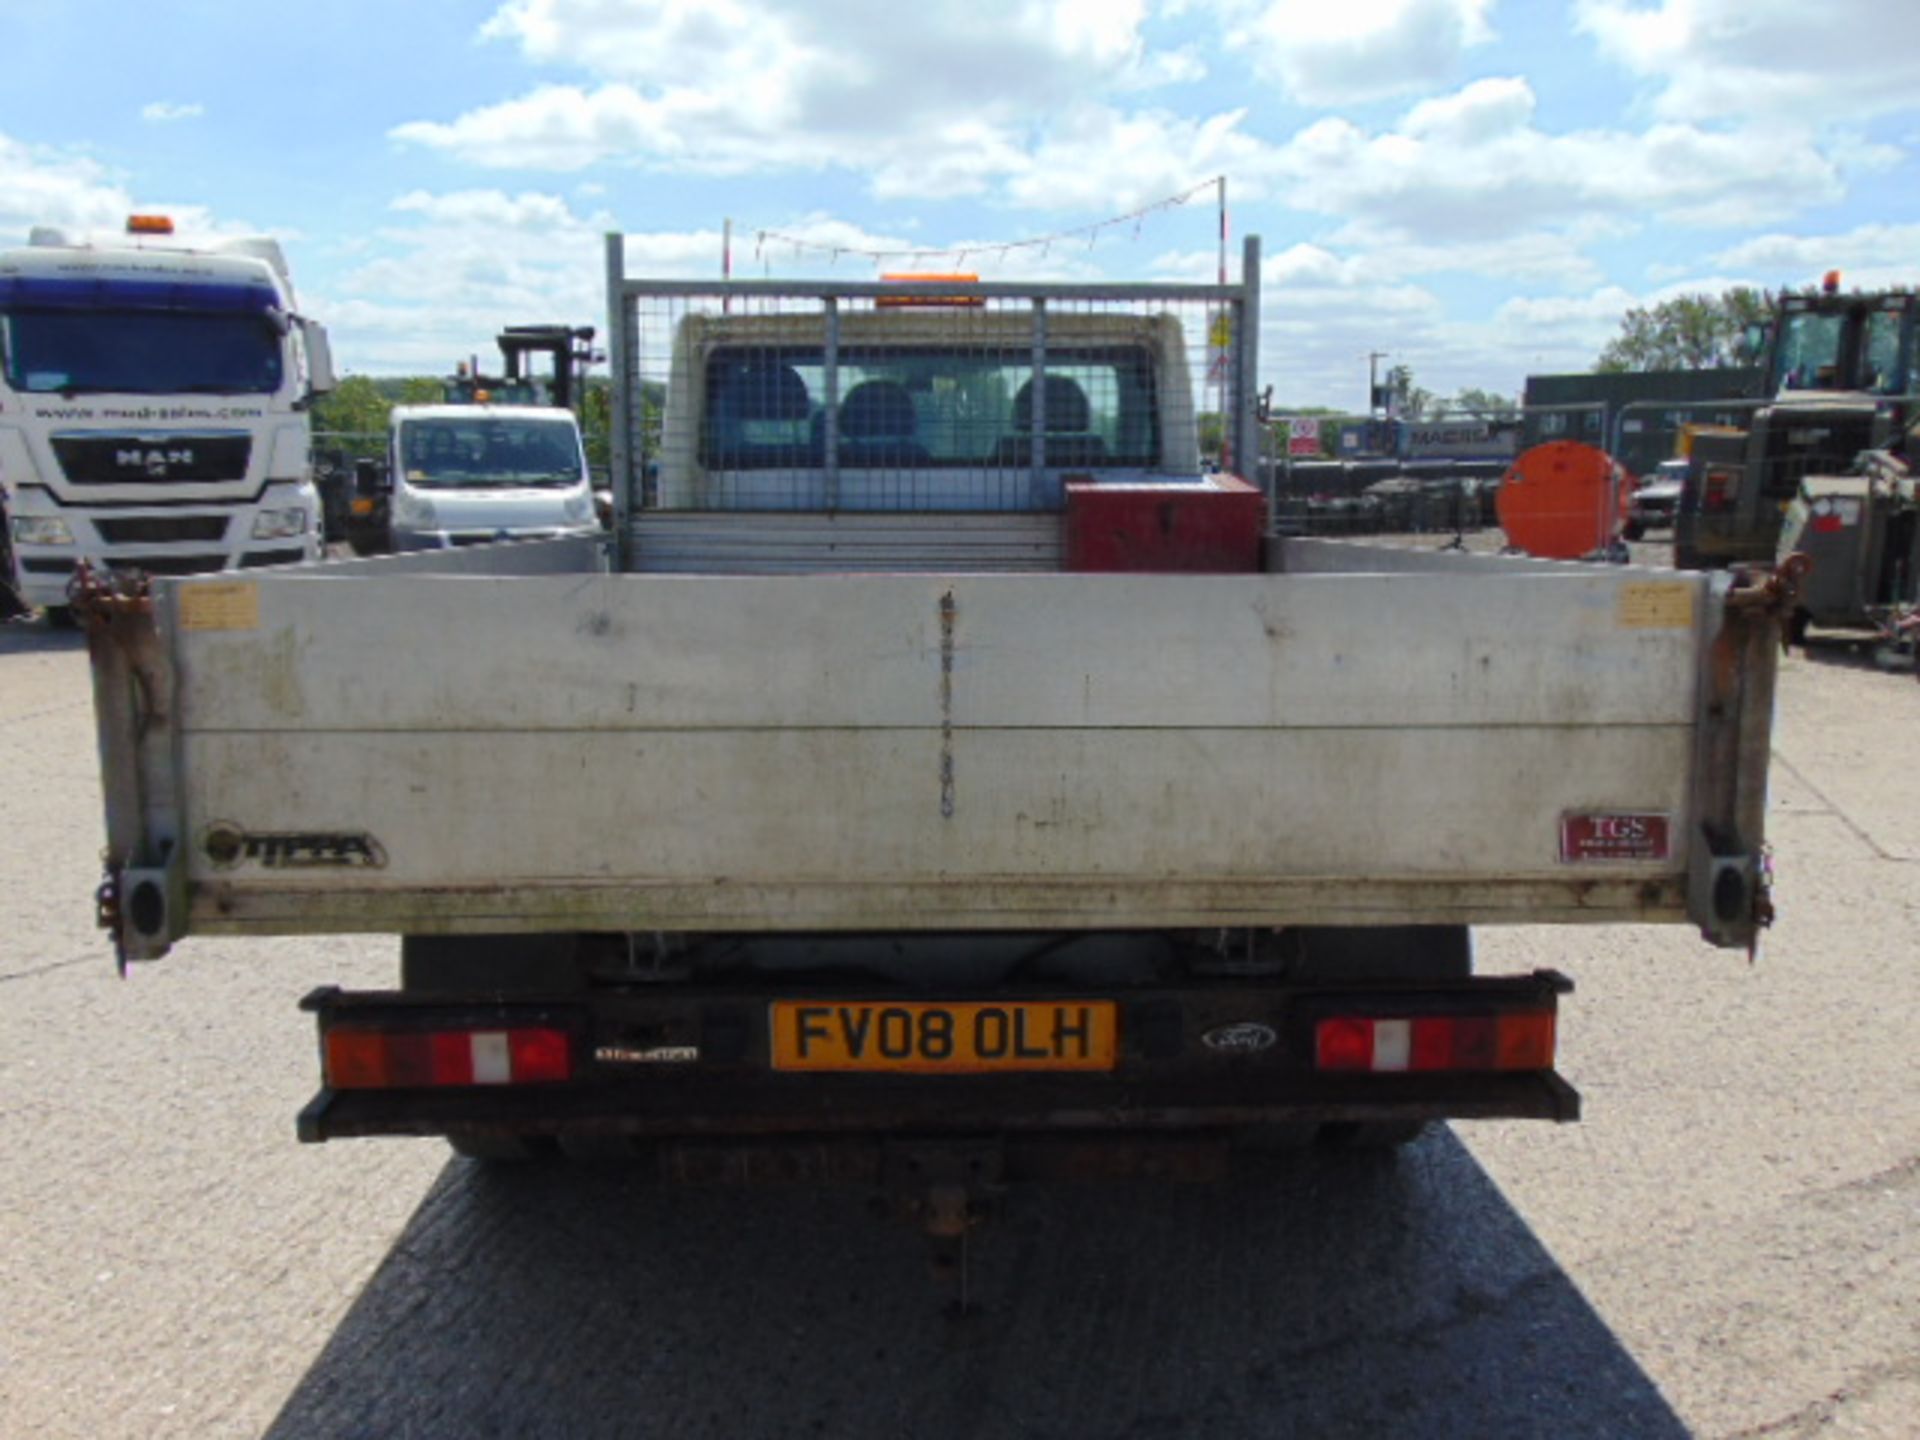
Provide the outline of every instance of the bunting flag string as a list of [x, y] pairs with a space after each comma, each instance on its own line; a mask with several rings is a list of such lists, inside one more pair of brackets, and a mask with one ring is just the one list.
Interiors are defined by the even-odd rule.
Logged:
[[963, 267], [971, 257], [990, 255], [1002, 259], [1015, 252], [1037, 249], [1045, 256], [1056, 245], [1084, 238], [1090, 250], [1103, 232], [1123, 226], [1132, 226], [1135, 240], [1139, 238], [1144, 221], [1154, 215], [1181, 207], [1208, 191], [1223, 190], [1223, 177], [1214, 177], [1175, 195], [1093, 223], [1017, 240], [978, 242], [940, 247], [877, 249], [814, 240], [766, 227], [755, 231], [755, 258], [762, 259], [770, 248], [785, 248], [796, 256], [805, 253], [825, 254], [834, 262], [846, 256], [879, 263], [897, 261], [913, 263], [955, 256]]

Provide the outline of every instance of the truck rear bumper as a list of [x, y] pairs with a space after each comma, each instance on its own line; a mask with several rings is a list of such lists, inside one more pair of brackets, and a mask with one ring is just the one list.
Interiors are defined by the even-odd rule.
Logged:
[[[1538, 1069], [1334, 1073], [1316, 1068], [1315, 1027], [1329, 1017], [1357, 1015], [1452, 1017], [1554, 1014], [1564, 977], [1541, 974], [1438, 983], [1295, 987], [1227, 981], [1126, 992], [1116, 1001], [1119, 1037], [1113, 1068], [1090, 1073], [929, 1074], [780, 1072], [772, 1065], [771, 994], [707, 990], [618, 991], [581, 998], [496, 1002], [322, 989], [302, 1002], [318, 1019], [323, 1063], [335, 1028], [409, 1034], [540, 1025], [566, 1032], [574, 1059], [570, 1080], [554, 1083], [323, 1089], [298, 1117], [301, 1140], [397, 1134], [621, 1139], [644, 1142], [671, 1167], [700, 1166], [749, 1141], [789, 1155], [802, 1170], [852, 1164], [875, 1142], [902, 1137], [995, 1136], [1022, 1140], [1027, 1154], [1047, 1140], [1103, 1146], [1122, 1136], [1162, 1140], [1299, 1124], [1468, 1118], [1578, 1119], [1579, 1095], [1545, 1061]], [[1037, 993], [990, 997], [1011, 1004]]]
[[696, 1095], [672, 1086], [645, 1097], [576, 1091], [505, 1094], [364, 1092], [324, 1089], [299, 1113], [298, 1136], [308, 1142], [386, 1135], [488, 1134], [553, 1137], [594, 1136], [688, 1144], [754, 1137], [813, 1145], [863, 1136], [1009, 1134], [1170, 1134], [1284, 1125], [1441, 1119], [1534, 1119], [1570, 1122], [1579, 1119], [1580, 1095], [1554, 1071], [1507, 1075], [1270, 1081], [1257, 1086], [1158, 1083], [1108, 1095], [1062, 1085], [982, 1085], [957, 1096], [936, 1085], [878, 1095], [869, 1087], [823, 1086], [801, 1106], [752, 1084], [718, 1082], [701, 1086]]

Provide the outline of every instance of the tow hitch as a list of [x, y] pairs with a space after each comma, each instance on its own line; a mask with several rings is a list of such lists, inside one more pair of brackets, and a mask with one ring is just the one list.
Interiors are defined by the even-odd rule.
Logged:
[[884, 1169], [886, 1194], [895, 1213], [922, 1226], [930, 1246], [929, 1258], [934, 1280], [957, 1313], [966, 1314], [971, 1306], [968, 1281], [968, 1245], [970, 1232], [985, 1222], [1005, 1188], [1005, 1148], [995, 1140], [976, 1141], [902, 1142], [888, 1147]]

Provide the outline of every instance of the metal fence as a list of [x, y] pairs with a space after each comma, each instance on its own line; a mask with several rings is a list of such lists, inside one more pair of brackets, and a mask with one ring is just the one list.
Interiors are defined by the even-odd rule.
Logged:
[[608, 236], [609, 349], [613, 368], [612, 486], [623, 515], [637, 509], [856, 512], [1041, 512], [1061, 506], [1064, 478], [1083, 471], [1113, 478], [1198, 475], [1205, 433], [1229, 453], [1258, 453], [1251, 376], [1257, 372], [1258, 241], [1247, 241], [1241, 285], [1069, 285], [982, 283], [963, 278], [865, 282], [672, 282], [626, 278], [622, 236]]
[[[1277, 533], [1310, 536], [1346, 536], [1391, 533], [1467, 533], [1497, 526], [1495, 496], [1513, 457], [1490, 443], [1487, 455], [1428, 457], [1379, 452], [1341, 453], [1337, 458], [1296, 456], [1283, 452], [1285, 438], [1275, 432], [1269, 454], [1260, 463], [1260, 482], [1268, 494]], [[1321, 433], [1363, 429], [1377, 437], [1388, 425], [1378, 415], [1315, 416]], [[1459, 423], [1459, 418], [1442, 414], [1418, 423], [1435, 427]], [[1549, 408], [1575, 412], [1601, 408], [1583, 403]]]
[[1648, 473], [1661, 461], [1678, 455], [1679, 439], [1690, 416], [1701, 415], [1704, 423], [1719, 426], [1746, 426], [1755, 410], [1775, 402], [1771, 398], [1749, 398], [1682, 401], [1667, 399], [1628, 401], [1602, 414], [1603, 438], [1589, 440], [1604, 447], [1609, 454], [1636, 473]]

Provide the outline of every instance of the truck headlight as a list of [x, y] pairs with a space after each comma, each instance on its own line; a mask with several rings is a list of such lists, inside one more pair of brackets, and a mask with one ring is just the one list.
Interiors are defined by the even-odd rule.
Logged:
[[75, 543], [72, 530], [62, 517], [18, 516], [11, 520], [12, 539], [18, 544], [69, 546]]
[[262, 510], [257, 514], [253, 530], [253, 538], [259, 540], [294, 538], [304, 535], [309, 527], [308, 511], [300, 507]]

